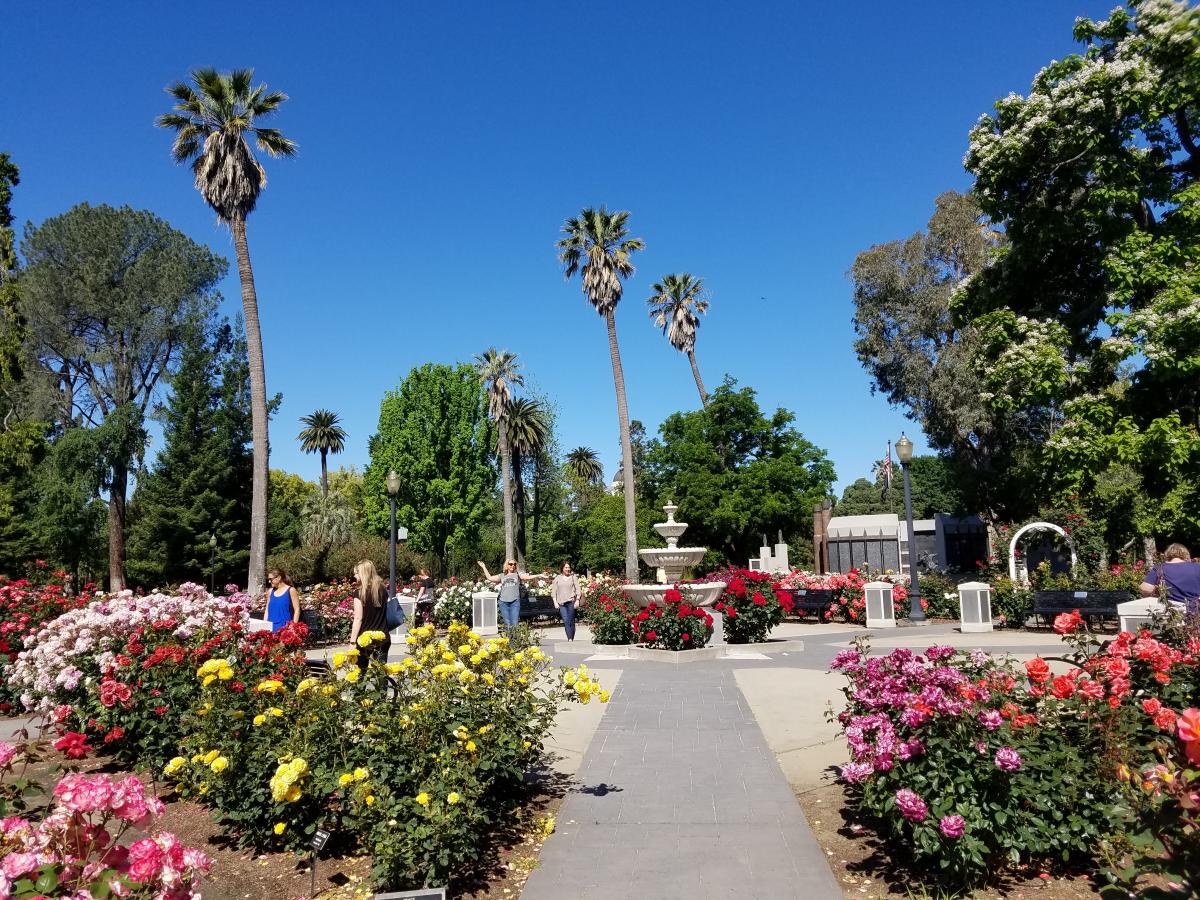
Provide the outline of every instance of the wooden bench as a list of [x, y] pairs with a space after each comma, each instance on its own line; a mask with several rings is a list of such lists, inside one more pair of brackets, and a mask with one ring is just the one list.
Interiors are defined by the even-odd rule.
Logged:
[[1036, 627], [1042, 619], [1051, 621], [1054, 616], [1078, 610], [1083, 618], [1090, 623], [1093, 618], [1118, 618], [1117, 604], [1134, 598], [1130, 592], [1122, 591], [1035, 591], [1032, 611]]
[[797, 589], [788, 591], [793, 597], [793, 614], [803, 619], [810, 611], [819, 619], [834, 601], [834, 591], [830, 589]]

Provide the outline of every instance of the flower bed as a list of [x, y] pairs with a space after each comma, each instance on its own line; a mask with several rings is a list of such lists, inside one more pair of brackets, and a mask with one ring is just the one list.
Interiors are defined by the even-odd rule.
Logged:
[[1200, 636], [1177, 628], [1163, 636], [1121, 634], [1100, 652], [1077, 614], [1060, 616], [1055, 627], [1075, 644], [1071, 671], [1056, 677], [1040, 657], [1022, 666], [984, 654], [936, 646], [920, 654], [901, 648], [884, 657], [869, 658], [865, 643], [838, 655], [832, 666], [848, 676], [847, 707], [839, 716], [852, 756], [841, 777], [853, 787], [853, 803], [879, 820], [883, 831], [902, 844], [908, 857], [956, 885], [980, 881], [988, 872], [1028, 861], [1090, 859], [1108, 864], [1110, 880], [1128, 882], [1137, 869], [1122, 871], [1121, 858], [1136, 860], [1142, 870], [1160, 869], [1183, 884], [1200, 872], [1200, 831], [1196, 817], [1200, 795], [1200, 717], [1200, 711], [1189, 708], [1200, 695]]
[[12, 682], [12, 667], [27, 638], [38, 631], [45, 623], [86, 603], [89, 598], [68, 596], [60, 579], [40, 586], [26, 579], [9, 582], [0, 577], [0, 714], [9, 714], [16, 710], [19, 696]]
[[302, 599], [302, 608], [314, 611], [320, 619], [320, 641], [339, 644], [348, 642], [353, 620], [353, 599], [356, 593], [356, 586], [351, 582], [335, 582], [328, 584], [316, 584]]
[[607, 594], [603, 594], [589, 602], [586, 608], [588, 612], [587, 621], [590, 627], [593, 643], [611, 645], [634, 643], [634, 619], [640, 611], [620, 595], [615, 595], [620, 599], [615, 599]]
[[639, 612], [632, 616], [631, 623], [635, 639], [649, 648], [677, 651], [704, 648], [713, 634], [713, 618], [704, 609], [688, 605], [679, 589], [675, 587], [666, 590], [663, 605], [652, 602]]
[[782, 621], [785, 614], [794, 609], [791, 593], [782, 589], [776, 590], [771, 577], [765, 573], [748, 570], [733, 570], [729, 575], [727, 586], [715, 608], [724, 615], [724, 629], [727, 642], [732, 644], [745, 643], [757, 643], [765, 641], [771, 629]]
[[[906, 577], [889, 571], [882, 573], [871, 573], [852, 568], [849, 572], [819, 575], [801, 570], [793, 570], [778, 580], [777, 587], [787, 591], [803, 589], [821, 589], [834, 591], [833, 600], [821, 617], [826, 622], [847, 622], [865, 625], [866, 617], [865, 585], [872, 581], [885, 581], [893, 585], [893, 601], [896, 618], [902, 618], [908, 615], [908, 589]], [[929, 606], [928, 600], [921, 598], [922, 609], [927, 611]]]
[[472, 593], [486, 589], [481, 585], [470, 582], [460, 582], [453, 578], [437, 592], [433, 614], [435, 623], [446, 629], [453, 621], [471, 626], [473, 622], [473, 608]]

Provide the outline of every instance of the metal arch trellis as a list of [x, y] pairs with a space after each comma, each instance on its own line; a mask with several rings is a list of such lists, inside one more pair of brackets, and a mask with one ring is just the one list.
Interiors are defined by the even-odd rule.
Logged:
[[[1062, 527], [1052, 523], [1044, 522], [1032, 522], [1019, 529], [1011, 539], [1009, 551], [1009, 575], [1012, 582], [1017, 582], [1016, 548], [1020, 539], [1029, 531], [1053, 531], [1062, 537], [1068, 545], [1071, 556], [1071, 569], [1073, 574], [1077, 567], [1077, 557], [1074, 543], [1070, 536]], [[1024, 581], [1028, 582], [1028, 573], [1026, 569]]]

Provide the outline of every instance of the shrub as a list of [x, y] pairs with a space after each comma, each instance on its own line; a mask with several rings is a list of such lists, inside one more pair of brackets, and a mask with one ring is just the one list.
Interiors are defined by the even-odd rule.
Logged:
[[591, 623], [591, 611], [598, 606], [601, 598], [621, 597], [623, 592], [625, 581], [617, 576], [607, 575], [599, 575], [587, 580], [581, 579], [581, 594], [577, 605], [577, 614], [579, 621]]
[[86, 603], [89, 598], [67, 596], [63, 583], [58, 579], [40, 586], [26, 579], [9, 582], [0, 577], [0, 714], [12, 714], [18, 701], [16, 686], [11, 680], [11, 669], [27, 638], [39, 631], [44, 624]]
[[[899, 618], [907, 616], [909, 611], [907, 577], [888, 570], [873, 573], [868, 570], [852, 569], [848, 572], [819, 575], [795, 569], [779, 580], [777, 586], [789, 591], [803, 588], [833, 590], [833, 599], [829, 607], [822, 615], [824, 621], [842, 621], [865, 625], [866, 619], [865, 585], [872, 581], [885, 581], [893, 584], [893, 600], [895, 615]], [[928, 611], [929, 601], [923, 596], [921, 600], [922, 609]]]
[[631, 619], [638, 611], [624, 599], [612, 599], [605, 593], [588, 605], [588, 623], [591, 629], [593, 644], [631, 644], [634, 640], [634, 632]]
[[477, 588], [470, 582], [459, 582], [454, 578], [449, 583], [443, 586], [437, 595], [433, 613], [435, 623], [445, 629], [453, 622], [459, 622], [470, 626], [473, 622], [473, 608], [472, 593]]
[[357, 590], [352, 582], [334, 582], [330, 584], [317, 584], [310, 589], [306, 596], [302, 597], [302, 608], [313, 610], [320, 619], [321, 639], [333, 643], [347, 643], [353, 623], [353, 600]]
[[770, 576], [764, 573], [738, 569], [729, 579], [725, 590], [715, 606], [716, 610], [723, 613], [726, 639], [730, 644], [765, 642], [772, 628], [781, 622], [785, 614], [793, 608], [791, 594], [783, 590], [776, 593]]
[[[230, 685], [243, 674], [220, 678], [218, 659], [196, 673], [202, 680], [217, 675], [203, 687], [203, 703], [188, 724], [187, 753], [169, 761], [164, 772], [179, 781], [182, 792], [213, 808], [224, 828], [244, 847], [302, 850], [318, 824], [353, 842], [357, 836], [374, 858], [376, 882], [382, 887], [407, 888], [443, 882], [472, 863], [480, 847], [480, 833], [500, 817], [537, 754], [562, 702], [608, 698], [584, 667], [556, 672], [539, 648], [515, 649], [506, 637], [484, 639], [455, 622], [444, 639], [437, 639], [432, 625], [417, 626], [408, 637], [410, 656], [398, 663], [371, 662], [364, 675], [356, 663], [358, 651], [335, 655], [329, 675], [293, 680], [266, 679], [241, 692]], [[383, 635], [368, 633], [359, 642], [367, 645]]]
[[1026, 586], [1014, 581], [1006, 576], [991, 577], [990, 584], [992, 589], [991, 602], [993, 617], [1001, 627], [1022, 628], [1032, 612], [1033, 606], [1033, 591]]
[[199, 877], [209, 869], [209, 859], [200, 851], [183, 846], [173, 834], [162, 832], [144, 836], [127, 846], [119, 842], [131, 832], [142, 834], [163, 811], [163, 803], [148, 793], [135, 775], [119, 780], [103, 775], [66, 774], [53, 789], [53, 809], [39, 822], [16, 816], [5, 819], [0, 834], [0, 855], [4, 859], [0, 890], [6, 897], [62, 896], [79, 897], [132, 896], [180, 900], [199, 897]]
[[712, 616], [703, 609], [689, 605], [680, 590], [675, 587], [666, 590], [663, 605], [652, 603], [632, 617], [631, 623], [635, 639], [648, 647], [676, 651], [702, 648], [707, 644], [713, 632]]

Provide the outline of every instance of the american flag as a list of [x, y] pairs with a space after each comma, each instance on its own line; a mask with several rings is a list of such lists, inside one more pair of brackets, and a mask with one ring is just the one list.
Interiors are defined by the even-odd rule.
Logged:
[[881, 493], [881, 499], [886, 501], [891, 485], [892, 475], [891, 442], [889, 439], [887, 451], [887, 455], [880, 465], [880, 472], [882, 476], [883, 486]]

